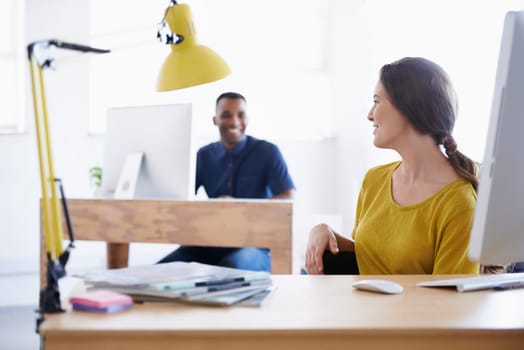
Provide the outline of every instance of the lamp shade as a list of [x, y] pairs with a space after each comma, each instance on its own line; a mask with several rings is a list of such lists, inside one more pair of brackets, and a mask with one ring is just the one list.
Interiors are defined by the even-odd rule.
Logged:
[[166, 20], [172, 32], [183, 39], [180, 42], [171, 44], [171, 52], [165, 60], [162, 66], [158, 77], [157, 86], [157, 91], [169, 91], [207, 83], [221, 79], [229, 75], [231, 71], [228, 65], [219, 55], [209, 48], [203, 45], [199, 45], [196, 38], [190, 7], [185, 4], [176, 4], [167, 8], [166, 16]]

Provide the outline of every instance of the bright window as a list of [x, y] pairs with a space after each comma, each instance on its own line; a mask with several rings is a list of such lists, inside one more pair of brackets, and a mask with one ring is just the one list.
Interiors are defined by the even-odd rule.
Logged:
[[2, 96], [2, 107], [0, 113], [0, 133], [13, 133], [22, 132], [25, 124], [24, 103], [24, 82], [26, 63], [23, 45], [23, 8], [24, 1], [8, 0], [4, 0], [0, 2], [0, 96]]

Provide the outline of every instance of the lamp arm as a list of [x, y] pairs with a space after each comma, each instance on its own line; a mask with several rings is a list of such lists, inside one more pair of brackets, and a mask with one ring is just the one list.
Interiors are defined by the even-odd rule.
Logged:
[[[106, 53], [110, 50], [99, 49], [83, 45], [54, 40], [33, 42], [27, 46], [27, 51], [30, 69], [36, 129], [40, 175], [42, 190], [42, 202], [43, 234], [45, 241], [47, 280], [46, 286], [40, 292], [39, 306], [36, 330], [39, 334], [39, 328], [44, 319], [44, 313], [50, 313], [63, 312], [60, 302], [58, 280], [65, 275], [65, 266], [70, 255], [70, 251], [74, 246], [74, 236], [61, 179], [55, 178], [52, 158], [51, 143], [43, 76], [43, 69], [51, 67], [53, 59], [50, 49], [54, 47], [83, 52]], [[62, 224], [56, 188], [58, 182], [63, 208], [69, 235], [70, 243], [64, 252], [62, 245]]]
[[48, 39], [50, 40], [37, 41], [29, 44], [27, 47], [28, 58], [30, 61], [34, 58], [38, 64], [42, 68], [47, 68], [51, 67], [54, 59], [51, 49], [57, 47], [55, 48], [77, 51], [84, 53], [108, 53], [111, 51], [107, 49], [100, 49], [85, 45], [62, 41], [57, 39]]
[[29, 57], [36, 129], [40, 175], [42, 190], [42, 203], [43, 231], [46, 249], [46, 254], [47, 282], [45, 288], [40, 291], [39, 304], [39, 312], [40, 316], [37, 320], [37, 325], [36, 329], [39, 333], [39, 327], [44, 318], [44, 313], [50, 313], [63, 312], [60, 302], [60, 297], [58, 283], [58, 279], [66, 273], [63, 267], [59, 262], [58, 258], [62, 253], [62, 230], [58, 206], [58, 202], [54, 180], [53, 164], [51, 154], [50, 135], [48, 126], [43, 79], [42, 68], [36, 61], [35, 57], [31, 54]]
[[55, 39], [53, 39], [48, 41], [49, 45], [55, 46], [58, 48], [66, 49], [74, 51], [79, 51], [85, 53], [108, 53], [111, 51], [107, 49], [101, 49], [75, 43], [65, 42]]
[[66, 249], [58, 258], [61, 266], [65, 267], [69, 258], [70, 253], [71, 249], [75, 247], [74, 244], [75, 239], [74, 238], [74, 234], [72, 226], [66, 198], [61, 179], [55, 177], [55, 182], [57, 182], [60, 190], [62, 206], [66, 223], [69, 239], [69, 243]]
[[42, 70], [52, 65], [53, 59], [50, 49], [54, 47], [64, 49], [83, 52], [102, 53], [107, 53], [111, 50], [96, 48], [84, 45], [52, 39], [50, 40], [38, 41], [28, 44], [27, 50], [30, 66], [33, 98], [37, 137], [42, 195], [43, 218], [46, 243], [46, 250], [49, 254], [52, 262], [58, 259], [63, 251], [61, 243], [62, 235], [62, 230], [55, 182], [59, 182], [62, 199], [62, 203], [71, 242], [69, 248], [73, 248], [74, 237], [61, 181], [54, 176], [49, 126], [48, 127], [47, 109]]
[[62, 252], [61, 241], [62, 234], [58, 209], [58, 203], [54, 181], [54, 176], [50, 137], [49, 128], [47, 118], [47, 110], [43, 80], [42, 67], [37, 62], [35, 57], [31, 55], [30, 64], [33, 98], [37, 141], [40, 176], [42, 191], [42, 205], [43, 229], [45, 238], [46, 250], [52, 261], [56, 260]]

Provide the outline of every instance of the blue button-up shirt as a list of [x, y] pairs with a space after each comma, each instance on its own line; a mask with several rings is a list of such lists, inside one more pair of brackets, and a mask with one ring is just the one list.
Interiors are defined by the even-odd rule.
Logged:
[[232, 149], [228, 150], [219, 142], [212, 143], [201, 148], [197, 154], [197, 162], [195, 188], [195, 193], [201, 185], [203, 186], [209, 198], [215, 198], [226, 195], [238, 198], [269, 198], [285, 190], [294, 189], [294, 184], [288, 172], [286, 163], [277, 146], [269, 142], [248, 136]]

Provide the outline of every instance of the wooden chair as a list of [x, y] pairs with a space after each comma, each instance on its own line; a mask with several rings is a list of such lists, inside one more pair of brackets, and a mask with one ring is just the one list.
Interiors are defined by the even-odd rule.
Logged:
[[[68, 207], [76, 240], [104, 241], [108, 242], [107, 257], [107, 268], [127, 267], [128, 263], [129, 242], [174, 243], [186, 245], [269, 248], [271, 255], [272, 273], [281, 274], [292, 274], [292, 202], [283, 200], [215, 200], [195, 201], [144, 200], [86, 199], [67, 199]], [[41, 286], [45, 283], [46, 267], [44, 237], [41, 228]]]

